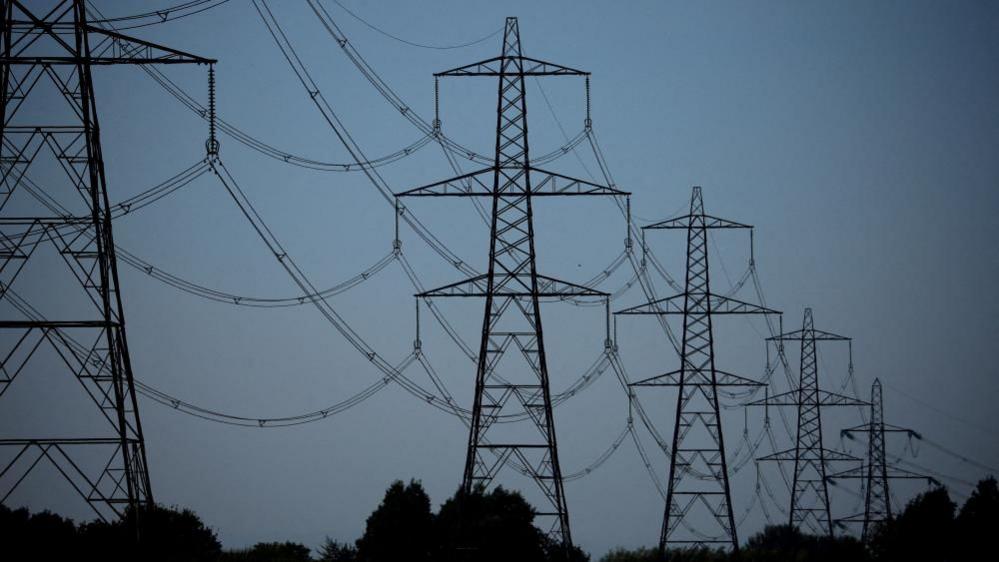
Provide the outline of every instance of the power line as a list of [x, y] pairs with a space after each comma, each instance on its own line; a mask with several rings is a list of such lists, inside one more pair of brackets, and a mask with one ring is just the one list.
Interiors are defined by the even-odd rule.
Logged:
[[352, 17], [363, 24], [370, 29], [384, 36], [399, 42], [413, 47], [436, 50], [449, 50], [463, 48], [476, 45], [492, 38], [501, 33], [503, 29], [499, 28], [480, 38], [463, 43], [451, 45], [435, 45], [420, 43], [408, 40], [388, 32], [376, 26], [349, 9], [337, 0], [333, 0], [334, 3]]

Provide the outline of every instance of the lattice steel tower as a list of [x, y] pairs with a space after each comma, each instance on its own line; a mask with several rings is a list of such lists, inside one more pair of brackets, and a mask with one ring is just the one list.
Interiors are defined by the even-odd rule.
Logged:
[[870, 423], [842, 430], [841, 435], [850, 436], [854, 433], [868, 433], [868, 450], [867, 457], [863, 465], [831, 475], [830, 479], [862, 479], [866, 484], [864, 512], [837, 520], [843, 523], [862, 523], [862, 540], [866, 541], [874, 525], [892, 519], [892, 508], [889, 487], [889, 479], [925, 479], [932, 483], [937, 482], [931, 477], [897, 468], [888, 464], [886, 458], [885, 433], [904, 433], [911, 437], [918, 439], [922, 437], [913, 430], [884, 423], [882, 387], [879, 380], [875, 379], [871, 392]]
[[[682, 315], [683, 327], [679, 369], [633, 383], [632, 386], [660, 386], [679, 387], [670, 461], [666, 504], [659, 546], [661, 554], [665, 555], [667, 547], [674, 545], [683, 547], [725, 545], [738, 549], [737, 531], [733, 513], [718, 394], [718, 387], [762, 386], [759, 382], [716, 369], [712, 317], [721, 314], [779, 314], [775, 311], [711, 292], [708, 259], [708, 229], [751, 229], [752, 226], [705, 215], [701, 187], [692, 188], [689, 214], [642, 227], [646, 229], [685, 230], [687, 235], [685, 291], [680, 294], [615, 312], [624, 315]], [[696, 529], [701, 523], [699, 517], [713, 523], [708, 532]]]
[[[517, 18], [506, 18], [501, 56], [435, 74], [435, 77], [464, 76], [498, 77], [498, 100], [494, 163], [490, 167], [400, 193], [399, 197], [485, 197], [491, 202], [490, 239], [487, 273], [416, 295], [420, 298], [443, 297], [481, 297], [486, 300], [477, 364], [474, 400], [462, 487], [468, 493], [477, 485], [489, 485], [506, 463], [512, 464], [536, 481], [548, 505], [535, 510], [539, 516], [553, 519], [548, 533], [567, 546], [572, 542], [556, 441], [539, 299], [578, 296], [607, 297], [605, 293], [538, 274], [536, 264], [532, 199], [541, 196], [629, 195], [616, 189], [535, 168], [529, 159], [525, 76], [589, 76], [586, 72], [523, 56]], [[527, 366], [514, 369], [500, 363], [507, 351], [516, 350]], [[524, 432], [521, 424], [495, 423], [503, 418], [526, 417], [533, 427]]]
[[831, 515], [827, 481], [827, 463], [834, 461], [860, 461], [855, 456], [823, 447], [821, 408], [827, 406], [867, 406], [867, 402], [840, 394], [820, 390], [818, 380], [818, 358], [817, 341], [850, 341], [850, 338], [815, 329], [811, 308], [805, 308], [802, 329], [768, 338], [768, 341], [777, 341], [782, 353], [784, 341], [798, 341], [802, 347], [798, 389], [753, 402], [749, 405], [778, 406], [797, 406], [797, 434], [794, 448], [762, 457], [757, 460], [772, 461], [794, 461], [794, 471], [789, 513], [789, 525], [796, 527], [805, 526], [810, 532], [833, 535], [833, 522]]
[[[0, 229], [0, 395], [4, 394], [18, 376], [67, 374], [78, 379], [108, 425], [102, 434], [73, 438], [26, 436], [20, 434], [39, 430], [16, 427], [17, 438], [0, 439], [0, 449], [8, 453], [0, 470], [0, 497], [4, 502], [43, 458], [52, 463], [103, 520], [121, 516], [126, 508], [136, 508], [153, 502], [126, 338], [96, 103], [91, 71], [94, 65], [204, 63], [215, 62], [112, 32], [88, 22], [85, 0], [35, 1], [1, 0], [2, 48], [0, 79], [2, 83]], [[54, 248], [58, 268], [34, 272], [28, 263], [42, 247]], [[44, 175], [44, 188], [29, 178], [31, 171]], [[61, 420], [66, 412], [51, 411], [48, 419]], [[58, 288], [61, 281], [76, 292]], [[49, 354], [48, 363], [38, 356]]]

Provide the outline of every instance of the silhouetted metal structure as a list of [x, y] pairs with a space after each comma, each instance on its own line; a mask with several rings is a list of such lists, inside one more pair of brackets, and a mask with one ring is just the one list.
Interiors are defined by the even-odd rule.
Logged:
[[889, 490], [889, 479], [924, 479], [935, 483], [932, 477], [889, 466], [886, 459], [885, 440], [885, 433], [904, 433], [913, 438], [922, 438], [919, 434], [913, 430], [884, 423], [882, 387], [879, 380], [875, 379], [871, 392], [870, 420], [868, 424], [842, 430], [840, 434], [850, 437], [854, 433], [868, 433], [868, 452], [866, 460], [863, 465], [831, 475], [830, 479], [860, 479], [866, 482], [864, 512], [837, 520], [842, 523], [862, 523], [862, 540], [866, 541], [874, 525], [892, 518], [892, 508]]
[[[666, 504], [659, 546], [661, 554], [665, 555], [667, 547], [674, 545], [683, 547], [728, 545], [737, 550], [738, 542], [731, 497], [718, 394], [718, 387], [763, 386], [760, 382], [716, 369], [712, 317], [721, 314], [780, 314], [773, 310], [717, 294], [711, 292], [708, 259], [708, 229], [751, 229], [751, 226], [705, 214], [701, 188], [696, 186], [692, 190], [689, 214], [643, 227], [648, 230], [686, 230], [687, 242], [685, 291], [680, 294], [615, 312], [622, 315], [682, 315], [683, 324], [680, 369], [636, 382], [630, 386], [648, 387], [669, 386], [679, 389], [670, 460]], [[703, 508], [714, 525], [711, 529], [698, 529]]]
[[811, 308], [805, 308], [802, 329], [770, 337], [767, 341], [776, 341], [781, 348], [786, 341], [798, 341], [801, 346], [801, 357], [798, 389], [750, 403], [750, 405], [777, 406], [797, 406], [797, 434], [794, 448], [757, 459], [765, 461], [794, 462], [794, 470], [789, 512], [789, 525], [796, 527], [806, 527], [809, 532], [833, 535], [833, 521], [831, 517], [827, 479], [827, 463], [834, 461], [860, 461], [855, 456], [823, 447], [821, 408], [828, 406], [867, 406], [867, 402], [837, 393], [820, 390], [818, 380], [818, 358], [817, 341], [850, 341], [850, 338], [815, 329]]
[[[626, 196], [626, 192], [533, 167], [529, 159], [525, 76], [589, 76], [587, 72], [523, 56], [517, 18], [506, 18], [501, 56], [434, 74], [438, 77], [488, 76], [498, 78], [497, 119], [493, 166], [397, 194], [401, 197], [483, 197], [491, 201], [491, 217], [488, 271], [468, 279], [418, 294], [417, 298], [448, 297], [480, 297], [486, 300], [477, 365], [474, 400], [462, 487], [466, 493], [479, 485], [489, 485], [505, 465], [511, 463], [536, 481], [549, 506], [536, 507], [538, 516], [553, 518], [549, 533], [567, 546], [572, 543], [556, 440], [539, 299], [580, 296], [607, 297], [604, 293], [537, 273], [532, 202], [534, 197], [600, 195]], [[528, 369], [506, 369], [500, 363], [507, 351], [519, 351]], [[501, 417], [525, 416], [534, 426], [526, 433], [513, 428], [524, 424], [496, 424]]]
[[[126, 337], [91, 67], [99, 65], [209, 63], [215, 62], [88, 24], [85, 0], [53, 1], [43, 8], [38, 1], [1, 0], [0, 4], [2, 105], [0, 208], [0, 396], [8, 390], [16, 377], [35, 370], [45, 375], [55, 374], [53, 365], [78, 379], [112, 430], [102, 435], [69, 438], [28, 436], [0, 440], [0, 448], [12, 452], [0, 469], [0, 497], [4, 502], [43, 458], [53, 464], [103, 520], [120, 516], [127, 507], [135, 508], [153, 501]], [[45, 290], [35, 305], [58, 304], [51, 319], [46, 317], [31, 302], [15, 292], [38, 249], [50, 244], [67, 269], [44, 271], [44, 284], [33, 287], [25, 282], [25, 292]], [[29, 171], [47, 174], [44, 188], [28, 180]], [[54, 290], [61, 278], [80, 292]], [[52, 353], [53, 362], [38, 364], [42, 349]], [[35, 161], [46, 161], [51, 167], [34, 170]], [[51, 419], [60, 420], [64, 413], [52, 411]], [[69, 205], [70, 213], [55, 211]]]

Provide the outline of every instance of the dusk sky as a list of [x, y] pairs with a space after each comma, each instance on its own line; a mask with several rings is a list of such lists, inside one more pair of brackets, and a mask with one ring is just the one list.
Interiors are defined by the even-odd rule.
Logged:
[[[386, 2], [321, 0], [352, 45], [410, 109], [430, 122], [434, 109], [434, 72], [500, 55], [504, 17], [518, 16], [524, 55], [590, 71], [593, 127], [617, 187], [630, 192], [637, 226], [685, 213], [692, 185], [702, 186], [707, 213], [755, 226], [754, 253], [766, 304], [784, 312], [784, 329], [800, 329], [804, 308], [813, 308], [817, 328], [853, 337], [854, 383], [847, 378], [848, 347], [836, 343], [820, 347], [820, 383], [827, 390], [868, 396], [875, 377], [885, 385], [885, 421], [923, 433], [924, 443], [889, 436], [889, 456], [935, 471], [959, 500], [999, 462], [999, 370], [992, 354], [999, 339], [999, 220], [999, 4], [983, 1], [700, 2], [482, 1]], [[313, 423], [285, 428], [227, 426], [187, 415], [142, 396], [138, 399], [156, 501], [194, 509], [229, 548], [288, 539], [316, 548], [326, 536], [353, 542], [392, 480], [420, 479], [437, 507], [460, 485], [468, 432], [459, 420], [392, 384], [349, 410]], [[255, 419], [311, 412], [345, 399], [384, 376], [310, 305], [257, 309], [202, 299], [169, 286], [118, 260], [135, 379], [200, 407]], [[303, 169], [255, 151], [222, 133], [220, 158], [289, 254], [320, 289], [349, 279], [392, 251], [394, 212], [362, 173]], [[217, 60], [218, 116], [245, 133], [288, 152], [324, 162], [353, 163], [282, 56], [251, 0], [232, 0], [202, 14], [125, 33]], [[162, 271], [223, 292], [256, 297], [295, 297], [299, 292], [213, 175], [206, 174], [177, 192], [114, 222], [115, 243]], [[94, 69], [110, 201], [123, 201], [204, 158], [208, 125], [137, 67]], [[369, 160], [402, 149], [422, 135], [366, 81], [304, 2], [266, 2], [327, 100]], [[565, 484], [574, 540], [597, 558], [612, 547], [656, 544], [664, 505], [630, 437], [593, 472]], [[624, 250], [626, 222], [611, 198], [552, 198], [535, 204], [538, 272], [580, 283], [597, 275]], [[394, 364], [411, 352], [415, 335], [414, 286], [396, 261], [328, 302], [381, 356]], [[612, 368], [554, 410], [564, 474], [588, 467], [625, 429], [629, 402]], [[786, 508], [789, 493], [775, 465], [759, 464], [776, 497], [756, 498], [756, 458], [773, 451], [762, 435], [763, 412], [732, 399], [722, 412], [731, 461], [746, 460], [732, 477], [734, 507], [743, 541]], [[28, 372], [0, 400], [0, 426], [6, 436], [50, 432], [90, 407], [70, 376]], [[604, 351], [604, 308], [546, 302], [543, 311], [553, 394], [568, 388]], [[584, 82], [576, 76], [527, 80], [531, 154], [547, 154], [581, 131], [585, 114]], [[440, 113], [445, 135], [489, 158], [494, 145], [496, 79], [448, 78], [440, 82]], [[468, 199], [407, 200], [408, 210], [466, 263], [485, 269], [489, 232]], [[616, 326], [621, 359], [632, 380], [675, 370], [679, 361], [654, 319], [625, 317]], [[764, 376], [766, 324], [758, 318], [719, 317], [714, 331], [719, 368], [751, 378]], [[426, 356], [458, 403], [470, 408], [476, 367], [424, 308], [420, 331]], [[395, 193], [454, 175], [440, 147], [433, 142], [378, 170]], [[51, 469], [42, 469], [5, 502], [87, 519], [92, 515]], [[711, 233], [711, 278], [715, 292], [726, 293], [746, 271], [751, 247], [743, 230]], [[402, 252], [426, 288], [457, 281], [463, 277], [403, 224]], [[483, 312], [479, 299], [452, 299], [438, 306], [464, 340], [477, 348]], [[674, 279], [683, 280], [684, 232], [650, 231], [647, 245]], [[826, 446], [864, 454], [863, 440], [840, 442], [839, 429], [864, 423], [857, 408], [824, 410]], [[602, 182], [604, 176], [585, 141], [544, 168]], [[637, 390], [658, 431], [669, 437], [677, 403], [674, 389]], [[207, 104], [207, 68], [184, 64], [158, 69], [196, 100]], [[65, 296], [42, 275], [21, 293], [52, 315]], [[834, 517], [855, 514], [859, 482], [847, 480], [832, 488]], [[148, 11], [164, 3], [93, 0], [106, 17]], [[661, 481], [669, 463], [644, 426], [635, 429]], [[634, 278], [627, 262], [598, 286], [613, 294]], [[612, 311], [643, 303], [647, 297], [636, 283], [612, 302]], [[899, 507], [927, 486], [907, 481], [892, 488]], [[506, 471], [496, 483], [527, 490], [534, 485]], [[406, 373], [428, 390], [434, 382], [416, 365]], [[662, 276], [651, 274], [657, 295], [673, 295]], [[782, 424], [774, 421], [780, 449], [793, 445]], [[784, 372], [776, 373], [770, 393], [789, 390]], [[749, 282], [735, 298], [760, 302]], [[796, 373], [798, 348], [787, 349]], [[464, 171], [483, 166], [459, 159]]]

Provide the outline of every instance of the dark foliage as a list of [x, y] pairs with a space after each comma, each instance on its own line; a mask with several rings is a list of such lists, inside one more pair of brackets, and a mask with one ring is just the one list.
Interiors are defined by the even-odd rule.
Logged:
[[13, 553], [13, 560], [56, 560], [71, 559], [78, 547], [75, 523], [47, 511], [34, 514], [23, 508], [14, 511], [0, 504], [0, 544], [3, 551]]
[[[0, 541], [5, 553], [13, 553], [11, 560], [100, 560], [110, 562], [140, 560], [155, 562], [211, 562], [218, 559], [222, 548], [213, 531], [207, 528], [193, 512], [162, 507], [144, 509], [138, 513], [129, 511], [122, 520], [113, 522], [97, 521], [76, 526], [72, 521], [45, 511], [31, 515], [26, 509], [11, 510], [0, 505]], [[143, 539], [137, 543], [135, 539], [137, 534]]]
[[975, 490], [961, 509], [956, 519], [958, 552], [960, 560], [974, 560], [981, 557], [983, 553], [990, 553], [994, 556], [997, 550], [996, 543], [999, 532], [999, 488], [995, 477], [990, 477], [979, 482]]
[[[156, 507], [127, 515], [122, 521], [76, 524], [72, 521], [46, 511], [33, 514], [26, 509], [13, 510], [0, 505], [0, 538], [4, 561], [73, 560], [176, 562], [309, 562], [405, 561], [448, 562], [454, 561], [585, 562], [590, 559], [579, 549], [565, 550], [534, 526], [534, 512], [519, 493], [497, 488], [487, 493], [480, 489], [468, 495], [457, 494], [444, 503], [437, 514], [432, 513], [429, 498], [418, 481], [407, 484], [394, 482], [367, 521], [366, 529], [356, 548], [327, 538], [314, 560], [305, 545], [288, 542], [259, 543], [248, 549], [223, 552], [214, 532], [189, 510]], [[670, 551], [669, 562], [959, 562], [993, 560], [999, 523], [999, 485], [994, 477], [982, 480], [959, 511], [943, 487], [916, 496], [896, 518], [875, 528], [867, 548], [851, 537], [826, 538], [803, 534], [789, 526], [771, 526], [751, 537], [737, 556], [708, 549]], [[655, 548], [615, 550], [602, 557], [600, 562], [661, 562]], [[136, 545], [136, 531], [142, 539]]]
[[400, 481], [396, 481], [390, 486], [378, 508], [368, 517], [364, 534], [357, 542], [357, 560], [364, 562], [392, 562], [402, 560], [417, 562], [430, 561], [434, 550], [433, 521], [429, 497], [419, 482], [412, 481], [407, 485]]
[[309, 548], [301, 544], [289, 542], [256, 543], [252, 548], [248, 549], [225, 552], [218, 558], [219, 562], [312, 562]]
[[337, 542], [327, 537], [324, 543], [320, 548], [318, 562], [355, 562], [357, 559], [357, 549], [349, 544]]
[[955, 505], [944, 488], [938, 488], [922, 494], [910, 501], [903, 512], [895, 519], [879, 526], [874, 532], [871, 541], [870, 547], [873, 558], [880, 562], [959, 562], [955, 550]]
[[475, 554], [473, 558], [486, 562], [516, 559], [525, 562], [537, 562], [546, 560], [545, 541], [540, 530], [533, 525], [534, 512], [518, 493], [505, 491], [501, 486], [489, 493], [485, 493], [480, 489], [466, 495], [460, 491], [441, 506], [436, 523], [440, 544], [440, 555], [456, 550]]
[[781, 526], [768, 526], [761, 532], [750, 538], [742, 552], [742, 559], [748, 562], [775, 562], [789, 560], [799, 560], [813, 562], [829, 562], [852, 561], [861, 562], [867, 559], [866, 549], [857, 539], [847, 536], [830, 537], [804, 534], [791, 526], [783, 525]]

